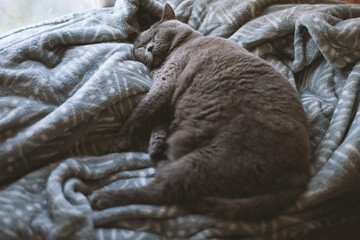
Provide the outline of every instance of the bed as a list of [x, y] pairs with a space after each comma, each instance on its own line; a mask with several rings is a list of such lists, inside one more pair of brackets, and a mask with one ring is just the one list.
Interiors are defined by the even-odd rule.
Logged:
[[360, 219], [360, 6], [331, 0], [242, 0], [169, 0], [179, 19], [205, 35], [219, 36], [231, 39], [267, 61], [282, 73], [298, 91], [311, 125], [311, 155], [312, 177], [305, 192], [296, 203], [279, 216], [269, 221], [258, 222], [226, 221], [203, 215], [195, 215], [178, 206], [127, 205], [98, 211], [91, 208], [87, 196], [97, 189], [124, 188], [145, 185], [151, 181], [156, 171], [147, 154], [139, 152], [110, 153], [111, 147], [122, 124], [149, 89], [152, 83], [148, 68], [135, 60], [132, 54], [133, 33], [147, 28], [161, 16], [164, 0], [117, 0], [114, 7], [87, 11], [64, 16], [2, 34], [0, 40], [0, 239], [300, 239], [315, 230]]

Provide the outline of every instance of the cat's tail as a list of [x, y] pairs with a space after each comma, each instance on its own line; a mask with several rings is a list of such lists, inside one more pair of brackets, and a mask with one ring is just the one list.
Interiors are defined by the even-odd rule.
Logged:
[[233, 198], [209, 197], [204, 199], [199, 202], [196, 208], [198, 212], [203, 213], [207, 213], [214, 216], [221, 218], [228, 219], [238, 219], [250, 221], [263, 220], [269, 219], [278, 215], [289, 207], [299, 196], [302, 190], [296, 191], [293, 189], [290, 190], [259, 195], [247, 198]]

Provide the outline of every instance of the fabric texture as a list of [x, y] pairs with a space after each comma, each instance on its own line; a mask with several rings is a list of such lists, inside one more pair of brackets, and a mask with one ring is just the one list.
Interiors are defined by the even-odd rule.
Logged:
[[229, 38], [267, 61], [286, 76], [299, 93], [311, 125], [311, 153], [312, 177], [307, 190], [296, 203], [280, 216], [270, 221], [263, 222], [223, 221], [206, 216], [194, 215], [177, 206], [128, 205], [99, 211], [92, 210], [86, 196], [98, 188], [124, 188], [144, 185], [151, 181], [156, 171], [146, 153], [109, 153], [119, 128], [149, 89], [152, 83], [148, 68], [135, 60], [132, 54], [131, 34], [135, 31], [140, 31], [160, 18], [165, 0], [118, 0], [113, 8], [86, 11], [49, 20], [4, 34], [0, 38], [0, 239], [253, 239], [287, 239], [300, 238], [315, 229], [360, 218], [360, 93], [360, 6], [329, 0], [242, 0], [173, 0], [169, 1], [179, 19], [205, 35]]

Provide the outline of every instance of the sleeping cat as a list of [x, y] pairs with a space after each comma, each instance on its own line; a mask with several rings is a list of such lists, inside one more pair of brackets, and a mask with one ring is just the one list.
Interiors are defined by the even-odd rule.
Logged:
[[268, 64], [230, 40], [204, 36], [177, 20], [171, 7], [166, 3], [161, 20], [139, 35], [134, 44], [134, 54], [137, 60], [147, 65], [152, 71], [154, 83], [147, 95], [139, 104], [122, 128], [115, 146], [116, 151], [126, 151], [136, 143], [136, 139], [149, 124], [155, 125], [163, 117], [161, 124], [153, 132], [150, 143], [150, 152], [153, 159], [165, 154], [171, 162], [160, 168], [154, 180], [146, 186], [137, 188], [97, 191], [90, 196], [92, 206], [99, 209], [128, 204], [179, 204], [199, 213], [208, 213], [221, 218], [251, 220], [261, 220], [273, 217], [280, 213], [293, 203], [305, 189], [310, 176], [309, 163], [309, 128], [307, 118], [298, 97], [297, 93], [285, 78]]

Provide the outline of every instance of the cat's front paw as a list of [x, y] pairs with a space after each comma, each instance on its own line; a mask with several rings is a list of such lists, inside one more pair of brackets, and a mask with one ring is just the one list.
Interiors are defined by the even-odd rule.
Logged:
[[166, 139], [167, 135], [167, 128], [163, 126], [159, 126], [155, 128], [154, 128], [152, 132], [149, 144], [148, 151], [150, 158], [153, 162], [158, 162], [158, 161], [166, 159], [166, 154], [165, 154], [167, 147]]
[[113, 191], [109, 190], [100, 190], [96, 191], [89, 196], [89, 200], [92, 207], [92, 208], [97, 209], [102, 209], [109, 208], [114, 206], [114, 199], [115, 195]]
[[165, 151], [167, 146], [165, 141], [161, 139], [162, 140], [155, 140], [150, 142], [148, 151], [149, 153], [150, 159], [154, 162], [158, 162], [158, 161], [166, 159]]

